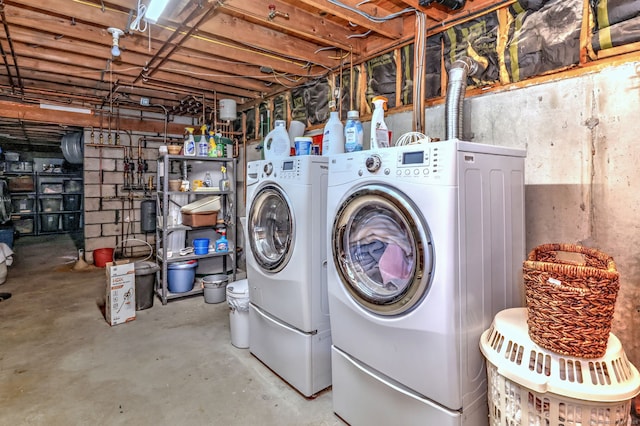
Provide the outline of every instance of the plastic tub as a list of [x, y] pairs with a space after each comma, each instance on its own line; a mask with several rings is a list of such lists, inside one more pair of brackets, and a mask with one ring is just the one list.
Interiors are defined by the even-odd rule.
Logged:
[[197, 255], [203, 255], [208, 254], [209, 246], [209, 239], [207, 238], [201, 238], [197, 239], [193, 240], [194, 253]]
[[230, 308], [230, 325], [231, 341], [232, 345], [238, 348], [249, 348], [249, 288], [247, 278], [228, 284], [226, 290], [227, 302]]
[[190, 291], [193, 289], [195, 280], [195, 270], [198, 265], [197, 260], [193, 260], [189, 261], [172, 263], [168, 265], [168, 272], [167, 283], [169, 291], [173, 293], [182, 293]]
[[202, 280], [204, 288], [204, 294], [205, 302], [214, 304], [217, 303], [223, 303], [226, 299], [226, 287], [228, 283], [228, 276], [223, 274], [216, 274], [214, 275], [208, 275], [203, 277]]
[[153, 306], [153, 300], [156, 272], [159, 271], [159, 267], [156, 263], [149, 261], [140, 261], [135, 263], [135, 288], [136, 310], [142, 310], [150, 308]]

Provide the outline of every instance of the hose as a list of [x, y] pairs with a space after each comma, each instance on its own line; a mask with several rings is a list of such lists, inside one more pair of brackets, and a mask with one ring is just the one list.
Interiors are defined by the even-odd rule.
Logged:
[[464, 57], [454, 61], [449, 70], [449, 75], [447, 87], [445, 113], [446, 129], [446, 140], [455, 139], [459, 139], [463, 131], [463, 107], [464, 95], [467, 84], [467, 77], [472, 76], [479, 70], [476, 61], [468, 57]]

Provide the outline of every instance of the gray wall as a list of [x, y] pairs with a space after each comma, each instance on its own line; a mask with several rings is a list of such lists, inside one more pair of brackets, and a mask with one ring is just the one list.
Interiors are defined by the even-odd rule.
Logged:
[[[640, 367], [640, 253], [640, 225], [638, 221], [640, 210], [640, 149], [640, 61], [569, 79], [560, 80], [539, 85], [466, 99], [464, 107], [464, 139], [482, 143], [526, 148], [526, 201], [527, 251], [541, 244], [556, 242], [579, 244], [599, 249], [615, 259], [620, 276], [620, 285], [612, 332], [620, 339], [631, 362]], [[426, 135], [445, 139], [444, 106], [440, 105], [426, 110]]]

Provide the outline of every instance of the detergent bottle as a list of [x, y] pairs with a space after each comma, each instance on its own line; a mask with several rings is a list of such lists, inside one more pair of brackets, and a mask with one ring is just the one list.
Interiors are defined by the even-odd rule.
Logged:
[[214, 135], [215, 135], [214, 131], [210, 130], [209, 133], [208, 155], [210, 157], [217, 157], [218, 155], [218, 151], [217, 146]]
[[386, 103], [389, 100], [383, 96], [377, 96], [373, 98], [374, 111], [372, 115], [371, 126], [370, 149], [386, 148], [390, 146], [388, 129], [384, 120], [384, 111]]
[[188, 133], [188, 134], [184, 142], [183, 151], [183, 155], [188, 156], [195, 156], [196, 154], [196, 146], [193, 134], [194, 128], [185, 128]]
[[201, 156], [204, 157], [208, 156], [209, 146], [209, 144], [207, 140], [206, 135], [207, 126], [203, 125], [202, 127], [201, 125], [201, 135], [199, 140], [197, 144], [197, 156]]
[[268, 160], [290, 156], [290, 141], [288, 133], [286, 129], [286, 122], [283, 120], [276, 120], [274, 129], [267, 134], [264, 141], [263, 148], [265, 160]]
[[335, 154], [344, 153], [344, 127], [340, 119], [337, 111], [331, 111], [329, 120], [327, 122], [324, 128], [322, 144], [322, 155], [325, 156]]

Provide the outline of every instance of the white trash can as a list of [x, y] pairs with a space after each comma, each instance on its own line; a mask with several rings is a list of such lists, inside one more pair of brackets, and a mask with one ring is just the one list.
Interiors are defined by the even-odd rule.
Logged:
[[227, 284], [226, 293], [227, 302], [230, 308], [230, 323], [231, 341], [232, 345], [238, 348], [249, 348], [249, 288], [247, 279], [243, 279]]

